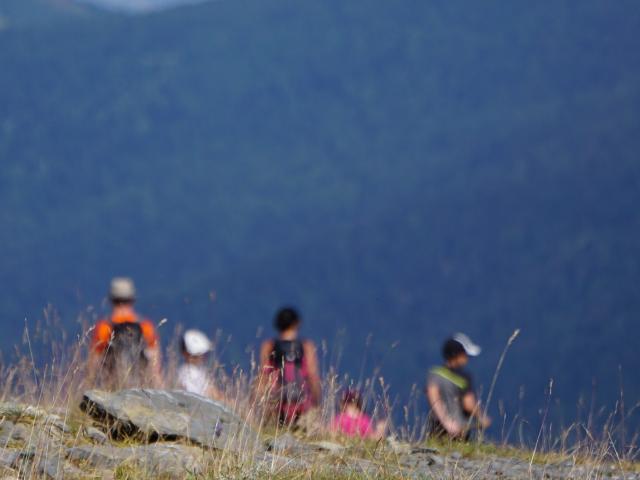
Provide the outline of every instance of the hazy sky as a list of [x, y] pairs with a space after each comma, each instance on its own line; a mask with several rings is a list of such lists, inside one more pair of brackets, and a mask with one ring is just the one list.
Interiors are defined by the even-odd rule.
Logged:
[[201, 3], [208, 0], [77, 0], [84, 3], [88, 3], [112, 10], [126, 11], [133, 13], [147, 12], [157, 10], [164, 9], [186, 4]]

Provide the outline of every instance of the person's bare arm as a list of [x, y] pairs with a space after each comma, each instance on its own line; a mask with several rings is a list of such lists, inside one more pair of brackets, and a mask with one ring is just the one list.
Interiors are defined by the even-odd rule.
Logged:
[[463, 408], [472, 418], [476, 418], [482, 428], [487, 428], [491, 422], [489, 418], [484, 414], [476, 397], [473, 392], [467, 392], [463, 397], [462, 402]]
[[102, 355], [96, 351], [95, 347], [91, 346], [89, 351], [87, 363], [87, 369], [85, 379], [86, 384], [92, 386], [94, 385], [96, 381], [99, 368], [102, 361]]
[[464, 411], [471, 415], [471, 416], [475, 416], [478, 410], [478, 406], [476, 398], [474, 392], [468, 392], [463, 396], [462, 403]]
[[260, 365], [261, 369], [270, 366], [270, 357], [274, 347], [274, 344], [272, 340], [267, 340], [262, 343], [260, 350]]
[[303, 346], [304, 350], [304, 355], [306, 359], [310, 387], [313, 405], [316, 406], [320, 404], [321, 398], [321, 384], [317, 351], [314, 343], [310, 341], [306, 341]]
[[461, 425], [448, 415], [440, 394], [440, 391], [437, 385], [430, 383], [427, 387], [427, 398], [434, 413], [441, 424], [450, 435], [455, 436], [461, 435], [463, 431], [463, 425]]
[[113, 334], [109, 325], [105, 321], [100, 321], [90, 329], [86, 334], [91, 336], [88, 353], [87, 366], [85, 381], [87, 385], [95, 386], [99, 377], [99, 373], [104, 361], [104, 352], [108, 342]]
[[387, 427], [388, 424], [386, 420], [381, 420], [377, 422], [376, 422], [374, 427], [371, 432], [370, 438], [374, 440], [379, 440], [384, 438], [386, 433]]
[[155, 345], [155, 346], [147, 348], [146, 353], [147, 358], [149, 362], [149, 371], [151, 375], [151, 379], [152, 385], [156, 388], [162, 388], [164, 383], [162, 375], [161, 362], [161, 353], [159, 345]]
[[263, 396], [270, 384], [269, 380], [271, 377], [272, 371], [270, 359], [274, 344], [272, 340], [268, 340], [263, 342], [260, 349], [260, 362], [259, 371], [257, 375], [257, 380], [255, 386], [254, 396], [259, 397]]

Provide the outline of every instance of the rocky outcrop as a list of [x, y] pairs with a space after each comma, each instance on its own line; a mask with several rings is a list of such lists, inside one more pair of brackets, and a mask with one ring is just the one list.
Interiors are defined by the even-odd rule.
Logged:
[[258, 435], [252, 427], [221, 403], [193, 394], [182, 391], [169, 391], [145, 389], [130, 389], [117, 392], [93, 390], [85, 392], [81, 406], [82, 410], [107, 426], [111, 437], [117, 439], [128, 437], [136, 437], [145, 441], [172, 440], [184, 440], [204, 447], [235, 452], [251, 452], [260, 446]]
[[640, 480], [638, 465], [585, 458], [577, 459], [557, 456], [530, 459], [520, 451], [513, 458], [506, 449], [500, 457], [494, 447], [467, 450], [466, 456], [454, 450], [443, 451], [393, 440], [368, 444], [317, 437], [312, 440], [281, 431], [261, 439], [256, 431], [224, 405], [186, 392], [134, 389], [112, 393], [91, 390], [83, 396], [82, 408], [89, 416], [75, 410], [69, 420], [37, 408], [13, 404], [0, 404], [0, 479], [47, 478], [51, 479], [118, 478], [162, 479], [168, 478], [277, 478], [281, 476], [300, 478], [372, 478], [425, 479], [474, 478], [502, 480], [511, 479], [611, 479]]

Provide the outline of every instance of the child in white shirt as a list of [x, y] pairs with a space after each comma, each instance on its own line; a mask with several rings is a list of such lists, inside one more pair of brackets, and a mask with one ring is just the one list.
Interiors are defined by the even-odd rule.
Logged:
[[177, 374], [179, 388], [189, 392], [216, 399], [220, 399], [220, 395], [213, 382], [211, 377], [211, 373], [207, 367], [208, 354], [212, 351], [213, 345], [209, 339], [202, 331], [191, 329], [184, 332], [182, 339], [181, 346], [184, 362], [180, 367]]

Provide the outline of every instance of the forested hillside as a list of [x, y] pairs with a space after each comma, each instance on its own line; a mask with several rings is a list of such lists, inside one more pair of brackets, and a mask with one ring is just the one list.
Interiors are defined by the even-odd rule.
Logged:
[[524, 408], [534, 420], [550, 377], [566, 418], [573, 420], [579, 395], [591, 396], [593, 378], [597, 383], [597, 403], [612, 406], [619, 392], [620, 365], [629, 404], [640, 400], [640, 382], [634, 372], [640, 302], [640, 123], [640, 51], [637, 47], [640, 7], [636, 1], [484, 2], [248, 0], [210, 3], [142, 17], [81, 16], [59, 28], [38, 26], [0, 31], [0, 309], [6, 331], [1, 341], [5, 351], [20, 340], [25, 318], [35, 323], [47, 303], [55, 305], [69, 333], [78, 333], [77, 314], [93, 304], [100, 311], [109, 277], [127, 273], [138, 281], [142, 309], [154, 316], [233, 334], [227, 356], [246, 361], [245, 346], [254, 344], [258, 327], [269, 329], [272, 314], [283, 301], [298, 304], [306, 318], [306, 334], [333, 342], [339, 329], [346, 329], [341, 367], [358, 375], [368, 333], [374, 334], [367, 369], [380, 362], [391, 390], [405, 398], [413, 382], [422, 383], [425, 369], [439, 358], [439, 343], [450, 331], [465, 330], [486, 348], [473, 367], [486, 387], [504, 343], [515, 328], [523, 328], [502, 373], [496, 394], [514, 413], [521, 384], [525, 386]]
[[63, 28], [63, 23], [70, 22], [81, 19], [88, 19], [97, 14], [97, 10], [87, 5], [80, 4], [72, 0], [1, 0], [0, 5], [0, 30], [13, 29], [43, 28], [47, 29], [52, 27]]

